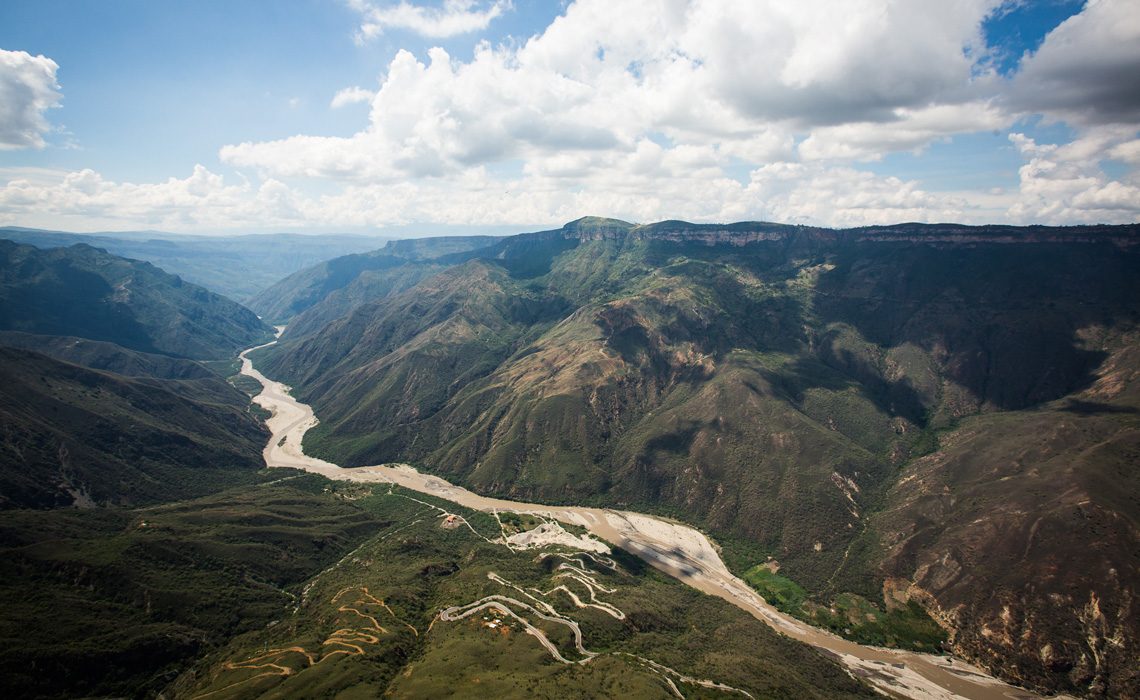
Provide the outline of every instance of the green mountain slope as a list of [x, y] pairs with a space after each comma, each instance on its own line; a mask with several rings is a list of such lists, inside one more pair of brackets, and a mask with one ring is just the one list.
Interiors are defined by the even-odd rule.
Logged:
[[[191, 363], [169, 372], [179, 379], [162, 379], [147, 375], [129, 377], [65, 362], [28, 350], [0, 346], [0, 508], [114, 505], [133, 505], [200, 495], [234, 484], [248, 483], [262, 465], [261, 452], [268, 432], [248, 411], [248, 398], [220, 378]], [[112, 363], [117, 367], [147, 367], [148, 357], [129, 358], [130, 351], [120, 349]]]
[[[325, 327], [292, 329], [260, 358], [270, 375], [293, 384], [322, 420], [305, 444], [344, 465], [408, 460], [482, 491], [542, 500], [590, 502], [671, 513], [715, 531], [731, 546], [725, 557], [742, 571], [770, 559], [825, 609], [842, 593], [856, 593], [885, 611], [883, 578], [917, 576], [876, 547], [876, 513], [894, 510], [907, 465], [940, 458], [938, 437], [965, 420], [995, 420], [1088, 391], [1140, 317], [1140, 236], [1135, 227], [1013, 228], [909, 225], [844, 231], [749, 223], [713, 227], [671, 222], [642, 226], [587, 218], [557, 230], [508, 238], [400, 294], [358, 307]], [[985, 639], [972, 646], [964, 641], [986, 613], [983, 600], [970, 599], [956, 619], [944, 616], [938, 599], [914, 596], [946, 625], [962, 651], [988, 662]], [[1112, 512], [1135, 523], [1136, 483], [1128, 479], [1093, 484], [1101, 493], [1121, 488]], [[1041, 637], [1076, 667], [1081, 663], [1072, 627], [1056, 626]], [[1090, 679], [1044, 671], [1019, 675], [1043, 688], [1089, 688]], [[1120, 572], [1130, 534], [1090, 556]], [[1033, 569], [1014, 565], [1009, 578], [993, 581], [1000, 596], [1033, 579]], [[1048, 506], [1015, 491], [1004, 497], [1037, 518]], [[1105, 594], [1116, 611], [1133, 593], [1136, 578]], [[1134, 615], [1118, 629], [1126, 647], [1134, 650], [1140, 630]], [[1037, 615], [1053, 590], [1047, 586], [1025, 609]], [[920, 547], [927, 557], [943, 552], [933, 538]], [[998, 556], [999, 542], [991, 541], [978, 556]], [[1098, 677], [1123, 682], [1116, 667]], [[860, 635], [856, 622], [837, 627]]]
[[164, 272], [147, 263], [124, 259], [85, 245], [48, 251], [0, 240], [0, 330], [82, 337], [115, 343], [134, 350], [199, 359], [228, 359], [241, 349], [269, 338], [271, 331], [252, 312], [234, 302]]
[[198, 658], [239, 635], [253, 633], [288, 615], [300, 583], [332, 564], [386, 524], [342, 499], [327, 495], [324, 479], [277, 472], [256, 477], [261, 483], [190, 501], [139, 509], [47, 510], [0, 510], [0, 601], [6, 613], [0, 619], [0, 691], [7, 697], [36, 698], [81, 697], [155, 697]]
[[113, 343], [69, 336], [57, 336], [41, 335], [11, 331], [0, 331], [0, 346], [23, 349], [40, 353], [60, 361], [130, 377], [147, 377], [182, 380], [216, 379], [217, 375], [198, 362], [181, 358], [129, 350]]
[[[711, 681], [749, 692], [753, 697], [874, 698], [872, 690], [816, 651], [784, 638], [724, 601], [700, 594], [619, 550], [610, 557], [589, 556], [558, 546], [534, 550], [509, 550], [498, 537], [541, 524], [535, 519], [497, 519], [397, 488], [345, 484], [275, 471], [272, 481], [233, 489], [208, 497], [140, 510], [0, 511], [0, 601], [6, 609], [0, 624], [0, 690], [12, 697], [293, 697], [394, 695], [400, 697], [673, 697], [671, 683], [690, 697], [725, 697], [739, 693], [702, 687], [692, 681]], [[500, 595], [499, 604], [534, 623], [564, 659], [586, 663], [562, 663], [508, 613], [490, 609], [454, 621], [441, 618], [441, 609], [470, 607], [488, 595]], [[569, 623], [578, 625], [585, 654], [577, 653]], [[545, 621], [509, 597], [542, 607]]]
[[360, 303], [381, 298], [406, 289], [452, 263], [438, 262], [439, 257], [459, 254], [488, 246], [498, 241], [499, 237], [485, 236], [441, 237], [392, 241], [381, 249], [366, 253], [338, 257], [299, 271], [279, 281], [250, 299], [249, 306], [263, 317], [275, 322], [288, 320], [317, 305], [326, 302], [324, 310], [314, 310], [315, 319], [309, 323], [316, 329], [327, 322], [342, 315]]

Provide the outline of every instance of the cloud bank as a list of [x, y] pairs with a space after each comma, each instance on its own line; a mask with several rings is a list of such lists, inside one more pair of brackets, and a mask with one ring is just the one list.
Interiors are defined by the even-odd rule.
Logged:
[[[0, 191], [0, 219], [15, 216], [29, 196], [61, 212], [135, 212], [154, 225], [187, 228], [217, 219], [273, 221], [290, 226], [380, 226], [411, 223], [552, 225], [590, 213], [641, 221], [680, 217], [700, 221], [759, 219], [842, 226], [910, 220], [1037, 223], [1132, 222], [1140, 215], [1140, 14], [1128, 0], [1090, 0], [1084, 10], [1055, 28], [1010, 76], [997, 73], [983, 34], [984, 20], [1014, 0], [957, 0], [950, 2], [854, 0], [840, 4], [823, 0], [577, 0], [541, 32], [519, 44], [480, 43], [467, 61], [436, 47], [419, 56], [402, 49], [391, 59], [376, 91], [351, 86], [334, 94], [330, 107], [368, 103], [368, 118], [350, 137], [309, 134], [221, 146], [219, 162], [261, 185], [223, 185], [219, 176], [202, 167], [188, 179], [154, 185], [101, 183], [98, 195], [85, 194], [65, 179], [51, 188], [14, 182]], [[873, 166], [896, 153], [920, 153], [967, 134], [1006, 133], [1009, 153], [1022, 163], [1010, 187], [938, 191], [915, 179], [886, 176]], [[381, 5], [359, 0], [363, 38], [397, 27], [433, 38], [478, 31], [509, 9], [509, 4], [452, 0], [431, 8], [401, 3]], [[1067, 143], [1039, 143], [1022, 132], [1036, 120], [1067, 125], [1076, 135]], [[189, 199], [189, 180], [209, 181], [210, 200]]]

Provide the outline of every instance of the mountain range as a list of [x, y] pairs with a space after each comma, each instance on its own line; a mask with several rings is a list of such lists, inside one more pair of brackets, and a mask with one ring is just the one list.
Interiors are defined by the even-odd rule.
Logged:
[[[1136, 325], [1140, 311], [1140, 227], [1015, 227], [912, 224], [845, 230], [753, 223], [712, 226], [670, 221], [647, 225], [587, 217], [554, 230], [503, 238], [487, 246], [368, 268], [366, 280], [349, 279], [353, 265], [333, 261], [282, 283], [274, 294], [306, 300], [277, 313], [297, 312], [279, 344], [256, 355], [267, 375], [291, 384], [322, 420], [305, 441], [307, 450], [347, 466], [407, 461], [482, 492], [538, 501], [591, 503], [667, 514], [702, 525], [722, 542], [726, 561], [773, 598], [783, 598], [792, 613], [850, 636], [929, 648], [928, 614], [953, 649], [1033, 688], [1127, 696], [1140, 692], [1135, 650], [1140, 634], [1134, 603], [1140, 545], [1140, 483], [1137, 479]], [[333, 268], [349, 271], [332, 286], [355, 294], [319, 291]], [[897, 629], [882, 629], [890, 615], [901, 616]]]
[[145, 262], [122, 258], [85, 244], [45, 250], [0, 239], [0, 331], [18, 331], [36, 334], [73, 336], [112, 342], [127, 349], [194, 359], [221, 360], [232, 358], [239, 350], [272, 337], [272, 330], [247, 308]]
[[[267, 321], [289, 324], [277, 344], [252, 353], [258, 368], [313, 406], [321, 422], [306, 435], [305, 450], [347, 466], [403, 461], [483, 493], [539, 502], [588, 504], [655, 513], [699, 526], [715, 540], [727, 565], [784, 612], [862, 643], [957, 654], [1031, 689], [1114, 699], [1140, 696], [1136, 587], [1140, 577], [1140, 226], [978, 227], [915, 224], [843, 230], [753, 222], [719, 225], [584, 218], [553, 230], [510, 236], [417, 239], [325, 260], [263, 285], [244, 306], [152, 265], [85, 245], [42, 249], [0, 240], [0, 605], [0, 690], [12, 696], [253, 697], [371, 693], [430, 695], [460, 688], [499, 696], [614, 695], [665, 697], [744, 690], [755, 697], [869, 697], [873, 690], [829, 659], [616, 550], [611, 558], [511, 549], [502, 539], [552, 526], [530, 516], [479, 513], [391, 486], [336, 483], [286, 470], [261, 470], [267, 431], [249, 397], [261, 387], [236, 372], [235, 353], [273, 338]], [[549, 615], [532, 630], [497, 608], [450, 619], [440, 613], [524, 593]]]

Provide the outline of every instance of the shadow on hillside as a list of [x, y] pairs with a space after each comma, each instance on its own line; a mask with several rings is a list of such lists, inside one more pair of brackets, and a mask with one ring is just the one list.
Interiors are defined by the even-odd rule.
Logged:
[[1117, 414], [1135, 414], [1140, 413], [1140, 410], [1133, 406], [1125, 406], [1086, 401], [1070, 398], [1066, 402], [1060, 409], [1060, 410], [1080, 415]]
[[[1005, 410], [1020, 409], [1050, 401], [1090, 386], [1107, 353], [1086, 347], [1079, 332], [1090, 327], [1111, 327], [1136, 320], [1135, 299], [1140, 298], [1140, 256], [1126, 254], [1113, 247], [1089, 245], [984, 246], [950, 249], [904, 244], [846, 245], [833, 258], [834, 268], [820, 276], [813, 299], [815, 312], [822, 323], [842, 323], [854, 327], [862, 337], [884, 349], [911, 342], [934, 358], [942, 374], [968, 390], [980, 401]], [[902, 390], [904, 412], [917, 410]], [[899, 391], [893, 382], [889, 391]]]

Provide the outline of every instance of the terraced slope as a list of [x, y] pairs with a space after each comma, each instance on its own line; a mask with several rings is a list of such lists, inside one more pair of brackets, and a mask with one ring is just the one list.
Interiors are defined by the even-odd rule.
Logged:
[[505, 521], [391, 486], [359, 487], [337, 485], [337, 491], [388, 526], [349, 555], [303, 584], [287, 618], [259, 633], [236, 638], [170, 688], [176, 696], [241, 698], [391, 693], [395, 697], [677, 697], [872, 697], [875, 693], [817, 652], [784, 638], [720, 600], [700, 594], [660, 574], [629, 554], [586, 552], [554, 544], [527, 549], [504, 539], [544, 524], [532, 518]]

